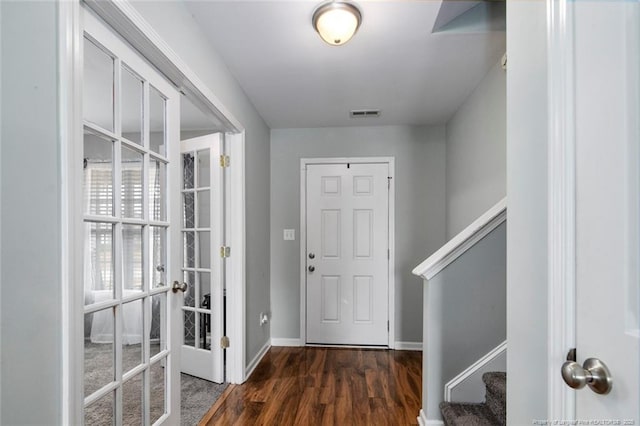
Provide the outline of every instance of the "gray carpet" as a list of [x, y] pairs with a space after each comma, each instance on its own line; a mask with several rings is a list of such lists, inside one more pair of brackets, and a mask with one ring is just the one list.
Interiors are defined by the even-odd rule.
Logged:
[[482, 379], [486, 387], [486, 394], [485, 403], [476, 404], [466, 403], [442, 402], [440, 406], [445, 426], [506, 426], [506, 373], [502, 372], [489, 372], [483, 374]]
[[[220, 385], [188, 375], [181, 374], [181, 424], [185, 426], [197, 425], [199, 421], [226, 388], [226, 384]], [[89, 395], [113, 380], [113, 357], [111, 344], [95, 344], [87, 342], [85, 346], [85, 396]], [[142, 378], [140, 374], [123, 384], [123, 425], [142, 425]], [[150, 403], [151, 425], [164, 413], [164, 368], [159, 362], [151, 366], [150, 379]], [[85, 409], [85, 424], [93, 426], [111, 425], [114, 406], [113, 395], [108, 395]], [[140, 345], [130, 345], [123, 348], [123, 364], [125, 371], [139, 364], [141, 358]], [[151, 354], [157, 353], [157, 347], [151, 347]]]

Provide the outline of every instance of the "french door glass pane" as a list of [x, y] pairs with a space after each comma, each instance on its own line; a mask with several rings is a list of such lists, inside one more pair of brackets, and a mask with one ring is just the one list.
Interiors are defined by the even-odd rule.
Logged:
[[151, 284], [151, 288], [158, 288], [167, 285], [167, 283], [165, 271], [167, 262], [166, 255], [166, 228], [154, 226], [149, 226], [149, 233], [150, 243], [149, 243], [151, 259], [150, 260], [151, 275], [152, 279]]
[[124, 296], [127, 297], [131, 295], [131, 291], [137, 292], [142, 291], [143, 287], [143, 227], [136, 225], [122, 225], [122, 266], [123, 272], [122, 276], [123, 280], [123, 288], [125, 291]]
[[183, 189], [194, 189], [194, 179], [195, 175], [194, 162], [194, 157], [192, 153], [184, 153], [183, 156]]
[[109, 223], [102, 223], [86, 222], [84, 228], [84, 251], [85, 255], [84, 268], [84, 291], [85, 295], [84, 300], [85, 305], [114, 299], [114, 277], [115, 273], [114, 264], [113, 225]]
[[211, 264], [210, 231], [203, 231], [198, 233], [198, 243], [199, 263], [198, 267], [209, 269]]
[[184, 281], [188, 286], [184, 296], [184, 306], [195, 307], [196, 294], [195, 293], [196, 289], [195, 272], [189, 271], [184, 271]]
[[198, 228], [206, 228], [210, 227], [210, 191], [208, 190], [197, 191], [198, 215]]
[[111, 308], [88, 314], [84, 316], [84, 391], [85, 398], [104, 386], [114, 381], [114, 369], [115, 357], [113, 344], [114, 340], [113, 329], [114, 331], [114, 309]]
[[122, 136], [130, 141], [138, 144], [142, 144], [142, 132], [143, 86], [143, 82], [128, 69], [122, 66], [121, 80], [122, 90]]
[[195, 228], [195, 195], [193, 192], [183, 193], [183, 224], [184, 228]]
[[143, 362], [143, 353], [142, 349], [143, 335], [143, 301], [141, 299], [127, 303], [123, 305], [122, 334], [122, 345], [123, 373], [125, 373]]
[[184, 267], [189, 268], [195, 268], [195, 233], [192, 231], [187, 231], [183, 233], [183, 246], [184, 250], [183, 257]]
[[199, 307], [203, 308], [210, 309], [211, 306], [210, 301], [210, 296], [211, 274], [208, 272], [198, 272], [198, 282], [199, 288], [198, 286]]
[[129, 426], [138, 426], [143, 424], [143, 415], [144, 411], [143, 396], [143, 375], [140, 373], [128, 380], [123, 385], [123, 424]]
[[83, 106], [83, 113], [84, 119], [110, 131], [114, 131], [114, 59], [90, 40], [85, 37], [84, 44]]
[[114, 149], [114, 145], [113, 141], [85, 131], [83, 149], [83, 171], [84, 213], [90, 215], [99, 215], [112, 216], [114, 213], [113, 209], [114, 201], [114, 186], [113, 182], [114, 176], [113, 167]]
[[115, 425], [115, 418], [114, 414], [115, 408], [115, 392], [110, 392], [85, 409], [85, 415], [84, 424], [88, 426], [108, 426]]
[[151, 159], [150, 163], [148, 180], [149, 184], [149, 208], [150, 220], [159, 221], [166, 221], [166, 197], [165, 193], [166, 179], [166, 164], [156, 159]]
[[164, 415], [166, 403], [165, 402], [165, 370], [166, 358], [153, 364], [150, 369], [150, 388], [151, 392], [150, 399], [150, 423], [152, 424]]
[[166, 349], [166, 311], [167, 307], [166, 302], [166, 293], [162, 293], [152, 296], [151, 301], [151, 317], [150, 340], [150, 358], [156, 355]]
[[165, 156], [165, 119], [166, 101], [159, 91], [152, 86], [150, 86], [149, 92], [150, 124], [149, 147], [150, 150], [163, 156]]
[[198, 188], [206, 187], [210, 187], [210, 174], [211, 168], [210, 162], [211, 162], [209, 150], [203, 150], [197, 152], [198, 164]]
[[211, 350], [211, 314], [200, 313], [200, 333], [199, 348], [207, 350]]
[[184, 311], [184, 337], [183, 344], [187, 346], [195, 346], [196, 342], [196, 324], [195, 326], [196, 318], [196, 314], [192, 311]]
[[122, 145], [122, 163], [121, 167], [122, 171], [121, 196], [121, 212], [123, 217], [141, 219], [143, 218], [143, 154]]

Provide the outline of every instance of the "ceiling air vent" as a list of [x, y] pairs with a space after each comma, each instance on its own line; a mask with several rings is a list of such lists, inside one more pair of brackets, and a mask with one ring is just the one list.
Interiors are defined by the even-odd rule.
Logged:
[[353, 118], [379, 117], [381, 113], [381, 110], [368, 109], [366, 110], [351, 110], [350, 113], [350, 117]]

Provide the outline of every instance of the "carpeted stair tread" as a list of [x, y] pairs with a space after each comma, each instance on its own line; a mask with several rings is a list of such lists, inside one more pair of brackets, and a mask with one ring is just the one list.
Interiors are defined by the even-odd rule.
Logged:
[[461, 403], [441, 402], [440, 407], [445, 426], [495, 426], [500, 424], [486, 404], [482, 403]]
[[482, 379], [486, 386], [488, 390], [501, 397], [506, 398], [506, 372], [488, 372], [483, 374]]
[[492, 413], [498, 422], [497, 425], [506, 425], [506, 373], [502, 372], [490, 372], [483, 374], [482, 378], [486, 386], [486, 394], [485, 403]]

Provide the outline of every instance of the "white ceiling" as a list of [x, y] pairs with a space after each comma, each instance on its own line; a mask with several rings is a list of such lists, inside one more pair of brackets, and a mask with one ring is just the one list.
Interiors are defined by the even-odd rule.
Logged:
[[[264, 1], [217, 0], [213, 1], [186, 1], [187, 7], [270, 128], [287, 128], [393, 124], [426, 125], [445, 123], [491, 67], [498, 61], [505, 50], [505, 35], [503, 31], [467, 33], [431, 33], [442, 2], [438, 0], [414, 1], [392, 1], [362, 0], [356, 2], [363, 13], [363, 23], [354, 38], [344, 46], [336, 47], [325, 44], [312, 28], [311, 19], [314, 10], [320, 2], [307, 0], [283, 1]], [[383, 114], [378, 118], [353, 119], [348, 116], [351, 109], [380, 108]]]

